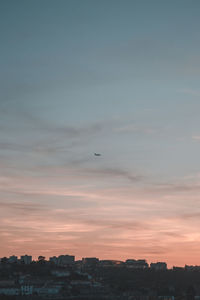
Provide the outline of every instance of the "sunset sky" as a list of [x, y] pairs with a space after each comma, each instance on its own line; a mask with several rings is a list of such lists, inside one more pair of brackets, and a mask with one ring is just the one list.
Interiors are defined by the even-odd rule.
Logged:
[[[96, 256], [102, 259], [145, 259], [149, 262], [166, 261], [169, 265], [200, 264], [200, 34], [200, 1], [196, 0], [58, 0], [0, 0], [0, 7], [0, 153], [0, 256], [31, 254], [35, 258], [39, 255], [49, 256], [64, 254], [73, 254], [78, 258]], [[100, 157], [94, 156], [94, 152], [102, 153]]]

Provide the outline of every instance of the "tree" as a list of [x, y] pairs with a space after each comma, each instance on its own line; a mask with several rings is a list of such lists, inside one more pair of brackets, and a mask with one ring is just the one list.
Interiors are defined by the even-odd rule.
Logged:
[[8, 258], [7, 257], [3, 257], [1, 260], [1, 263], [4, 264], [8, 263]]
[[43, 264], [45, 264], [45, 257], [43, 256], [39, 256], [38, 259], [38, 263]]

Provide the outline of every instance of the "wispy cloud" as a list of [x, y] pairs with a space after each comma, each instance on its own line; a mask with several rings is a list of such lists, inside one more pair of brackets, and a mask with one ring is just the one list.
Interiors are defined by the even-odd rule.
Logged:
[[145, 177], [129, 172], [129, 171], [118, 168], [110, 168], [104, 167], [106, 168], [88, 169], [84, 169], [83, 172], [84, 172], [90, 176], [93, 177], [93, 176], [101, 178], [101, 177], [105, 178], [109, 178], [111, 180], [115, 178], [122, 178], [130, 180], [131, 182], [135, 182], [139, 181]]
[[6, 201], [8, 202], [0, 201], [0, 209], [4, 210], [4, 211], [8, 209], [18, 213], [19, 214], [25, 213], [26, 214], [32, 214], [43, 211], [47, 212], [47, 207], [40, 203], [26, 202], [23, 201], [19, 202], [12, 202]]

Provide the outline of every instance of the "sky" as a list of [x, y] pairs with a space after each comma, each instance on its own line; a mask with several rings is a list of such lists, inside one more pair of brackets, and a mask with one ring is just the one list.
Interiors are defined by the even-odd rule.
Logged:
[[[100, 0], [28, 0], [0, 0], [0, 7], [0, 215], [0, 256], [31, 254], [35, 258], [40, 255], [48, 256], [64, 254], [76, 255], [76, 259], [95, 256], [101, 259], [145, 259], [149, 262], [166, 261], [169, 266], [200, 265], [200, 192], [200, 87], [200, 52], [199, 19], [200, 5], [199, 0]], [[101, 153], [100, 157], [94, 156], [94, 152]]]

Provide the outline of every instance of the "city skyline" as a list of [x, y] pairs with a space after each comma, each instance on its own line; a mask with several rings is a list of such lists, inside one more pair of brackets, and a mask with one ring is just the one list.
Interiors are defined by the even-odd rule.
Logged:
[[[45, 256], [39, 255], [37, 259], [32, 259], [34, 258], [30, 255], [24, 254], [19, 257], [13, 254], [12, 256], [0, 258], [0, 264], [17, 264], [15, 263], [29, 265], [36, 262], [40, 263], [42, 262], [43, 263], [48, 262], [54, 265], [63, 266], [67, 266], [75, 264], [80, 263], [84, 265], [88, 265], [92, 266], [99, 265], [103, 265], [103, 264], [108, 266], [109, 263], [112, 263], [112, 266], [124, 266], [133, 267], [136, 269], [148, 269], [148, 268], [160, 270], [167, 270], [167, 264], [164, 262], [152, 262], [148, 263], [146, 259], [135, 259], [131, 258], [124, 260], [126, 261], [121, 261], [113, 259], [109, 260], [102, 260], [97, 257], [83, 257], [80, 259], [75, 259], [75, 256], [70, 254], [62, 254], [58, 256], [53, 255], [55, 256], [49, 257], [47, 260]], [[200, 269], [200, 266], [191, 266], [189, 267], [194, 267]]]
[[200, 2], [185, 0], [162, 1], [156, 0], [115, 0], [103, 1], [82, 0], [4, 1], [0, 3], [1, 44], [0, 69], [0, 237], [0, 257], [13, 254], [28, 253], [36, 257], [42, 254], [47, 257], [66, 251], [78, 257], [95, 256], [105, 259], [123, 260], [128, 257], [145, 258], [149, 261], [166, 261], [169, 266], [200, 265], [200, 203], [199, 199], [200, 183], [200, 162], [199, 158], [200, 144], [200, 95], [199, 82], [200, 76], [199, 53]]

